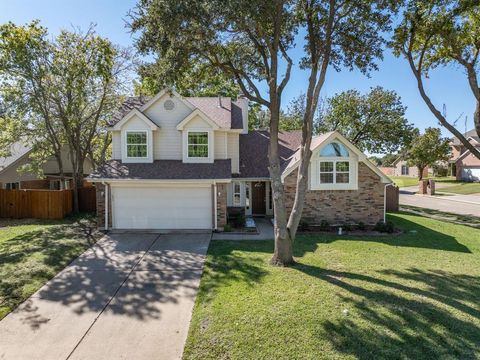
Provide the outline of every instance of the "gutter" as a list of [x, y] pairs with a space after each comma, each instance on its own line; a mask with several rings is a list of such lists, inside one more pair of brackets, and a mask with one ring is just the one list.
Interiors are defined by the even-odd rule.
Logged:
[[108, 188], [108, 183], [102, 182], [102, 183], [105, 187], [105, 219], [104, 230], [107, 231], [108, 231], [109, 210], [109, 204], [108, 199], [109, 199], [108, 195], [108, 191], [109, 187]]
[[215, 232], [218, 228], [217, 219], [217, 185], [216, 181], [213, 182], [214, 192], [214, 205], [213, 203], [214, 209], [214, 228]]

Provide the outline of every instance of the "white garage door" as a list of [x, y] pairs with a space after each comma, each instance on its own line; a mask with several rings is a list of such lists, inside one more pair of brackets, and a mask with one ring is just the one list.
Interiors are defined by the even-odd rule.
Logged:
[[112, 187], [113, 227], [119, 229], [212, 229], [212, 199], [211, 186], [206, 187]]
[[469, 167], [467, 168], [462, 168], [462, 178], [463, 180], [472, 181], [480, 181], [480, 167]]

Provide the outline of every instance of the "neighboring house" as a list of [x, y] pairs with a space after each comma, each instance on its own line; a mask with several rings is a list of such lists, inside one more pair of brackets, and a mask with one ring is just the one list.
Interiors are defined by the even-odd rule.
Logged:
[[[450, 143], [451, 149], [451, 157], [449, 161], [452, 167], [452, 174], [455, 174], [457, 180], [470, 181], [480, 181], [480, 159], [476, 158], [455, 136]], [[475, 130], [470, 130], [464, 134], [465, 138], [473, 145], [480, 150], [480, 139]]]
[[[392, 163], [393, 172], [393, 176], [398, 176], [419, 177], [419, 172], [417, 167], [415, 166], [409, 166], [407, 161], [402, 159], [401, 157], [400, 157]], [[429, 167], [426, 167], [423, 172], [423, 178], [428, 177], [430, 171]]]
[[[268, 168], [268, 153], [269, 133], [265, 131], [248, 131], [248, 102], [244, 97], [233, 102], [229, 97], [183, 98], [173, 91], [162, 91], [153, 98], [137, 97], [128, 100], [111, 123], [113, 159], [108, 161], [89, 177], [89, 181], [97, 182], [97, 212], [100, 226], [119, 229], [211, 229], [222, 230], [227, 220], [227, 212], [234, 208], [244, 209], [246, 215], [261, 216], [273, 215], [271, 183]], [[384, 218], [384, 187], [391, 182], [360, 151], [337, 132], [331, 132], [314, 138], [312, 142], [312, 157], [303, 218], [313, 224], [325, 220], [331, 223], [375, 223]], [[294, 199], [301, 132], [280, 132], [279, 149], [282, 165], [282, 180], [285, 186], [287, 207], [291, 209]]]
[[[23, 165], [28, 165], [31, 148], [18, 142], [11, 145], [10, 156], [2, 158], [0, 158], [0, 188], [5, 189], [60, 189], [60, 181], [58, 163], [54, 157], [49, 158], [42, 166], [43, 176], [29, 172], [23, 172], [19, 170]], [[69, 187], [69, 181], [72, 169], [69, 152], [64, 148], [62, 151], [62, 160], [67, 188]], [[84, 164], [84, 174], [87, 175], [91, 173], [92, 169], [92, 163], [87, 159]]]

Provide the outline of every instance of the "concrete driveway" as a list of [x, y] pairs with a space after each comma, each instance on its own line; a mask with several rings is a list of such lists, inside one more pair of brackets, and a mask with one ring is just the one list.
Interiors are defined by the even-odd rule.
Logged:
[[211, 234], [114, 234], [105, 237], [78, 258], [19, 307], [0, 322], [0, 359], [176, 359], [181, 358], [204, 261]]

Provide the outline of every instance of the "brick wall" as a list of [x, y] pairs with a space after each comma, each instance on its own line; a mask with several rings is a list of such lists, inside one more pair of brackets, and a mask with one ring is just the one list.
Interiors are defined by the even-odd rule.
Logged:
[[[302, 218], [311, 225], [318, 224], [323, 220], [328, 221], [331, 225], [336, 224], [342, 224], [346, 223], [351, 224], [362, 222], [366, 224], [374, 224], [380, 220], [383, 220], [384, 210], [384, 188], [385, 184], [381, 182], [380, 177], [364, 164], [359, 162], [358, 173], [358, 190], [343, 190], [327, 191], [323, 190], [307, 191]], [[286, 177], [284, 184], [287, 208], [290, 212], [295, 195], [296, 179], [297, 175], [295, 171]]]
[[217, 205], [216, 203], [217, 209], [217, 227], [219, 230], [223, 230], [223, 227], [226, 225], [227, 221], [227, 184], [217, 184]]
[[[96, 203], [97, 223], [98, 228], [104, 228], [105, 224], [105, 185], [100, 183], [96, 183]], [[112, 227], [111, 194], [111, 189], [110, 187], [109, 196], [109, 227]]]

